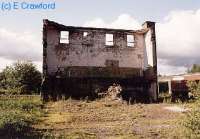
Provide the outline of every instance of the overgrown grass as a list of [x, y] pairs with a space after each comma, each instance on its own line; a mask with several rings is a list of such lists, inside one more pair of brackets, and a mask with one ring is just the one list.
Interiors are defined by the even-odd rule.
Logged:
[[43, 114], [42, 109], [42, 102], [40, 99], [40, 97], [16, 97], [4, 96], [0, 96], [0, 136], [19, 136], [23, 135], [28, 134], [28, 133], [32, 127], [32, 124], [36, 123]]
[[[178, 138], [200, 138], [200, 108], [199, 110], [200, 102], [196, 101], [185, 105], [191, 109], [186, 114], [174, 113], [164, 110], [163, 107], [175, 104], [139, 104], [129, 105], [124, 102], [112, 101], [104, 99], [93, 101], [83, 100], [79, 101], [70, 99], [56, 102], [49, 102], [43, 106], [39, 96], [4, 96], [0, 96], [0, 139], [8, 136], [21, 138], [21, 136], [40, 138], [68, 138], [75, 139], [79, 138], [82, 139], [107, 138], [105, 137], [114, 138]], [[40, 134], [33, 134], [29, 132], [35, 130], [40, 131]], [[178, 126], [179, 120], [181, 124]]]
[[178, 138], [174, 132], [172, 135], [172, 131], [177, 127], [175, 122], [181, 117], [181, 113], [173, 113], [169, 111], [166, 111], [163, 107], [174, 104], [139, 104], [129, 105], [125, 102], [119, 101], [114, 101], [103, 99], [93, 101], [81, 100], [80, 101], [76, 100], [69, 99], [65, 100], [56, 102], [48, 102], [45, 106], [46, 115], [43, 117], [42, 122], [35, 126], [38, 130], [45, 131], [44, 136], [48, 136], [59, 138], [78, 138], [82, 139], [89, 138], [117, 138], [121, 139], [136, 138], [147, 138], [151, 139], [156, 138], [168, 138], [172, 137]]

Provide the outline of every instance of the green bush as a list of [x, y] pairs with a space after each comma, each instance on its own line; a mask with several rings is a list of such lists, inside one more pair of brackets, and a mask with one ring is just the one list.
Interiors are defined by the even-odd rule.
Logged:
[[18, 134], [23, 134], [23, 131], [25, 131], [29, 128], [32, 121], [32, 119], [29, 119], [31, 118], [20, 111], [8, 111], [6, 112], [1, 112], [0, 115], [1, 119], [0, 117], [0, 130], [5, 133], [13, 135]]
[[5, 97], [0, 97], [0, 134], [13, 136], [16, 135], [23, 135], [24, 133], [28, 133], [25, 131], [30, 131], [31, 127], [31, 125], [39, 120], [39, 117], [43, 115], [42, 108], [41, 110], [42, 103], [39, 97], [37, 98], [12, 98], [8, 97], [8, 98], [4, 96]]
[[0, 95], [17, 95], [21, 94], [21, 88], [10, 88], [4, 89], [0, 88]]
[[36, 98], [38, 99], [34, 98], [35, 99], [28, 98], [14, 98], [16, 99], [10, 98], [7, 99], [5, 98], [1, 99], [0, 100], [0, 108], [4, 110], [11, 109], [17, 109], [21, 110], [28, 111], [35, 109], [40, 109], [42, 104], [42, 103], [40, 99], [41, 98]]
[[39, 93], [40, 89], [41, 81], [42, 79], [41, 74], [31, 62], [18, 62], [10, 66], [6, 67], [0, 74], [0, 94], [34, 94]]
[[193, 138], [200, 138], [200, 110], [198, 109], [193, 109], [191, 112], [187, 113], [185, 118], [182, 122], [182, 125], [186, 128], [186, 132], [185, 132], [188, 137]]
[[187, 84], [189, 90], [191, 95], [195, 98], [198, 99], [200, 99], [200, 82], [192, 81], [188, 81]]
[[185, 131], [187, 137], [190, 138], [200, 138], [200, 82], [192, 81], [188, 81], [187, 84], [188, 87], [190, 92], [195, 99], [196, 100], [192, 101], [194, 103], [190, 103], [191, 110], [190, 111], [186, 113], [185, 118], [181, 121], [183, 122], [181, 122], [183, 126], [186, 130]]

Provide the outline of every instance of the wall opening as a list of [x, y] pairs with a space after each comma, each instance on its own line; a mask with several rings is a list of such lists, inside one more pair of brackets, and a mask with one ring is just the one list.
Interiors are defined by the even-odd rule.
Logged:
[[83, 32], [83, 36], [84, 38], [88, 36], [88, 32]]
[[105, 43], [107, 46], [113, 46], [114, 42], [113, 44], [113, 34], [106, 34], [106, 38]]
[[61, 31], [60, 34], [60, 43], [69, 44], [69, 31]]
[[134, 47], [134, 42], [135, 44], [134, 39], [135, 41], [134, 35], [127, 35], [127, 46], [130, 47]]

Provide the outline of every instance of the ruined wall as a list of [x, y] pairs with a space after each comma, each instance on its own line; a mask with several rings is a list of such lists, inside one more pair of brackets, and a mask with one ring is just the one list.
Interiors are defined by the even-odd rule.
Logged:
[[[45, 76], [57, 79], [59, 73], [59, 78], [63, 78], [61, 83], [63, 87], [67, 85], [73, 86], [72, 82], [76, 82], [76, 84], [81, 84], [82, 88], [86, 88], [90, 89], [94, 87], [91, 85], [95, 82], [97, 84], [109, 84], [116, 81], [129, 88], [137, 92], [142, 96], [142, 92], [149, 96], [154, 100], [158, 99], [157, 98], [156, 89], [157, 91], [157, 65], [155, 39], [155, 27], [153, 22], [150, 22], [144, 25], [144, 29], [139, 30], [135, 31], [131, 30], [109, 29], [97, 28], [92, 28], [74, 27], [61, 25], [52, 21], [44, 20], [43, 37], [43, 46], [44, 50], [43, 55], [44, 55], [43, 64], [43, 72]], [[61, 31], [69, 31], [69, 43], [60, 43]], [[113, 46], [108, 46], [105, 42], [106, 38], [106, 34], [113, 34]], [[127, 47], [127, 35], [134, 35], [134, 47]], [[84, 36], [84, 32], [87, 32], [87, 37]], [[79, 83], [80, 78], [84, 80]], [[55, 83], [51, 83], [52, 85], [57, 84]], [[91, 78], [88, 81], [87, 78]]]
[[150, 88], [148, 89], [148, 93], [150, 97], [153, 101], [156, 101], [158, 98], [158, 89], [157, 72], [157, 54], [156, 41], [155, 24], [154, 22], [147, 21], [143, 24], [143, 28], [149, 28], [149, 30], [145, 35], [145, 50], [146, 59], [143, 60], [147, 61], [143, 63], [146, 63], [145, 70], [144, 69], [145, 79], [146, 79], [150, 81]]
[[[92, 29], [94, 30], [80, 29], [74, 29], [66, 27], [65, 30], [69, 30], [69, 44], [60, 44], [60, 31], [63, 31], [53, 26], [49, 26], [47, 32], [47, 57], [48, 73], [53, 74], [57, 71], [59, 66], [63, 71], [63, 68], [68, 67], [108, 67], [107, 62], [112, 61], [119, 63], [115, 66], [122, 68], [124, 68], [126, 72], [129, 68], [133, 69], [133, 68], [142, 70], [144, 66], [144, 34], [140, 33], [128, 32], [108, 30], [98, 30]], [[114, 46], [105, 46], [105, 33], [112, 33], [114, 36]], [[126, 34], [133, 34], [135, 38], [135, 47], [127, 47]], [[90, 40], [84, 43], [83, 32], [89, 32], [88, 38], [86, 39]]]

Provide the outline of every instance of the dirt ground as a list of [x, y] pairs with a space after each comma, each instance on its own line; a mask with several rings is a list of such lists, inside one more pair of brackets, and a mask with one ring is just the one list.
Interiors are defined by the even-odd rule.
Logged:
[[34, 128], [52, 135], [59, 137], [76, 139], [83, 138], [87, 138], [111, 139], [115, 138], [119, 139], [140, 138], [148, 139], [173, 138], [181, 138], [180, 134], [175, 130], [179, 128], [177, 123], [182, 117], [185, 113], [178, 111], [174, 111], [170, 109], [165, 109], [176, 105], [174, 104], [137, 104], [129, 105], [125, 102], [117, 101], [119, 100], [111, 101], [104, 99], [89, 102], [85, 100], [80, 101], [68, 99], [70, 100], [55, 102], [50, 102], [45, 105], [45, 116], [41, 118], [40, 124], [35, 125]]

